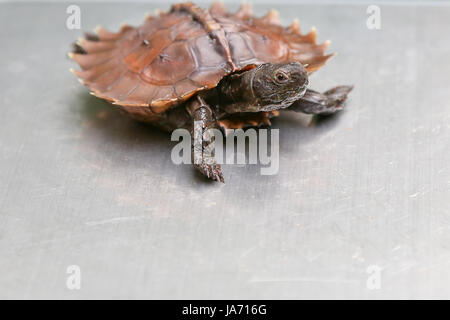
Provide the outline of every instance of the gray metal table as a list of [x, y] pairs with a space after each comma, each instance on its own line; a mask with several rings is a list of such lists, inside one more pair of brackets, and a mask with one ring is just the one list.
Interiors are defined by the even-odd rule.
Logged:
[[[2, 111], [0, 121], [0, 298], [389, 298], [450, 298], [450, 102], [450, 40], [450, 8], [447, 4], [419, 5], [381, 5], [381, 31], [366, 28], [367, 5], [277, 5], [284, 24], [299, 16], [304, 31], [316, 25], [320, 41], [331, 39], [330, 51], [340, 53], [312, 78], [311, 86], [321, 91], [338, 84], [356, 84], [346, 111], [334, 119], [311, 126], [308, 117], [300, 115], [281, 116], [273, 125], [280, 130], [280, 168], [278, 176], [260, 176], [259, 166], [224, 166], [227, 185], [206, 183], [187, 166], [176, 166], [170, 160], [171, 143], [168, 135], [123, 117], [106, 103], [89, 95], [68, 70], [73, 64], [65, 56], [71, 42], [82, 33], [65, 28], [67, 4], [33, 3], [1, 3], [0, 8], [0, 99]], [[80, 2], [83, 30], [90, 30], [99, 24], [116, 31], [122, 20], [139, 25], [146, 12], [162, 6], [157, 4], [131, 3], [100, 4]], [[66, 285], [70, 264], [81, 268], [81, 290], [70, 290]], [[369, 284], [378, 267], [380, 288]], [[271, 5], [257, 5], [255, 11], [262, 15]]]

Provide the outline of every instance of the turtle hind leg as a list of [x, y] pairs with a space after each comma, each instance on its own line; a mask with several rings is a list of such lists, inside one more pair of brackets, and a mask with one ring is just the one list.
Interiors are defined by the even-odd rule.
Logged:
[[292, 104], [287, 110], [290, 110], [309, 114], [326, 115], [332, 114], [343, 109], [345, 100], [346, 100], [349, 93], [353, 88], [353, 86], [339, 86], [321, 93], [311, 90], [307, 90], [304, 96]]

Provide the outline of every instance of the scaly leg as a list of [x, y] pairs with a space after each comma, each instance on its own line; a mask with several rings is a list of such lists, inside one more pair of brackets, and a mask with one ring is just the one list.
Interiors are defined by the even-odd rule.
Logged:
[[217, 181], [224, 182], [224, 178], [221, 171], [221, 165], [216, 163], [216, 160], [212, 157], [206, 157], [205, 155], [215, 148], [213, 138], [211, 138], [212, 142], [205, 139], [205, 132], [209, 129], [216, 128], [217, 124], [216, 120], [211, 109], [200, 95], [197, 95], [197, 98], [192, 100], [187, 106], [186, 108], [193, 121], [191, 132], [192, 152], [192, 160], [194, 168], [200, 171], [204, 175], [210, 179]]
[[285, 110], [289, 110], [311, 114], [319, 114], [323, 115], [332, 114], [343, 109], [343, 106], [348, 94], [353, 88], [353, 86], [339, 86], [322, 93], [311, 90], [307, 90], [304, 96], [295, 102], [288, 108]]

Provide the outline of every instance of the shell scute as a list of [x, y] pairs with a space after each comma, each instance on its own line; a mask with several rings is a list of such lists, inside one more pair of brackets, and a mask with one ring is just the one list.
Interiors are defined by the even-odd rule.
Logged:
[[125, 57], [124, 61], [133, 72], [139, 73], [151, 63], [155, 60], [155, 59], [161, 52], [164, 49], [174, 41], [171, 37], [171, 30], [165, 29], [156, 31], [152, 37], [143, 39], [139, 41], [139, 45]]
[[204, 68], [212, 68], [218, 66], [223, 66], [227, 64], [227, 60], [218, 48], [216, 42], [208, 36], [206, 35], [193, 40], [193, 50], [197, 59], [197, 66]]
[[125, 68], [113, 68], [103, 73], [98, 75], [95, 79], [89, 82], [88, 85], [91, 89], [95, 91], [102, 92], [105, 97], [111, 96], [109, 100], [113, 101], [116, 99], [116, 95], [111, 90], [114, 86], [116, 84], [121, 81], [121, 78], [129, 71]]
[[199, 28], [198, 23], [192, 20], [188, 19], [179, 24], [176, 28], [176, 33], [174, 37], [174, 41], [180, 40], [193, 39], [197, 38], [204, 35], [205, 34], [203, 29]]
[[246, 31], [245, 34], [249, 40], [248, 39], [248, 43], [256, 54], [258, 59], [261, 61], [280, 62], [287, 61], [287, 56], [289, 52], [289, 48], [287, 44], [278, 40], [275, 36], [258, 33], [253, 31]]
[[148, 67], [145, 68], [142, 72], [142, 77], [148, 81], [158, 85], [172, 85], [179, 81], [186, 79], [186, 76], [195, 70], [195, 63], [188, 48], [188, 43], [185, 41], [180, 41], [176, 42], [173, 42], [156, 56]]
[[114, 99], [114, 103], [115, 102], [125, 101], [132, 92], [139, 84], [139, 82], [136, 82], [134, 75], [131, 71], [127, 71], [127, 72], [120, 76], [117, 81], [111, 83], [103, 93]]
[[149, 84], [143, 81], [139, 81], [135, 88], [131, 91], [128, 92], [127, 96], [122, 98], [121, 101], [123, 105], [134, 106], [141, 105], [143, 100], [144, 101], [149, 101], [154, 93], [155, 93], [157, 87]]
[[193, 72], [193, 73], [189, 75], [189, 79], [193, 81], [198, 84], [200, 89], [212, 88], [216, 86], [219, 81], [223, 78], [223, 75], [228, 73], [225, 66], [221, 68], [213, 68], [205, 69], [207, 68], [197, 70]]
[[237, 32], [227, 33], [227, 37], [230, 44], [231, 53], [233, 61], [238, 67], [243, 67], [248, 64], [252, 62], [254, 63], [257, 62], [256, 55], [253, 49], [249, 43], [249, 38], [245, 34]]
[[172, 85], [167, 85], [163, 86], [158, 86], [157, 94], [151, 104], [151, 105], [160, 106], [175, 100], [177, 99], [174, 86]]
[[179, 99], [185, 99], [187, 95], [188, 96], [189, 96], [197, 90], [198, 90], [198, 84], [188, 78], [182, 80], [177, 82], [174, 86], [176, 94]]

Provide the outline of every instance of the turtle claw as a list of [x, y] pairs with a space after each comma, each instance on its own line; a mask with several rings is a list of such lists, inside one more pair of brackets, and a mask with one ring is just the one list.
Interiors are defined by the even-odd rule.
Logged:
[[221, 168], [221, 165], [217, 164], [211, 164], [211, 165], [204, 163], [200, 163], [202, 164], [196, 164], [194, 165], [197, 170], [198, 170], [209, 179], [220, 182], [225, 183]]
[[327, 103], [328, 107], [328, 112], [331, 113], [342, 110], [344, 107], [344, 103], [349, 93], [353, 88], [353, 86], [343, 85], [344, 86], [339, 86], [331, 89], [325, 92], [324, 93], [324, 94], [328, 99]]

